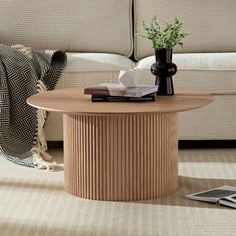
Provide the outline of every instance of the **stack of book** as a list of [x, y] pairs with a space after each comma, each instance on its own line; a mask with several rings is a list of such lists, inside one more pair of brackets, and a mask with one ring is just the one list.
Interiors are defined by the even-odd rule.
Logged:
[[97, 85], [91, 86], [84, 88], [84, 94], [91, 94], [91, 101], [94, 102], [134, 102], [151, 101], [155, 101], [156, 95], [157, 90], [158, 92], [158, 86], [138, 85], [140, 86], [130, 87], [126, 87], [120, 84], [103, 83]]

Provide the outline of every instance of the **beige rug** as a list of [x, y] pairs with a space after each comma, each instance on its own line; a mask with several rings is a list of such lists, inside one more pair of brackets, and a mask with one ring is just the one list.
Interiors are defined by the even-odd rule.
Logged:
[[[236, 211], [228, 208], [220, 207], [216, 205], [191, 201], [183, 198], [185, 194], [227, 184], [236, 186], [236, 149], [220, 150], [182, 150], [179, 154], [179, 181], [180, 183], [179, 190], [173, 194], [156, 200], [137, 202], [111, 202], [95, 201], [80, 199], [66, 193], [63, 189], [63, 170], [56, 172], [49, 172], [18, 166], [0, 157], [0, 236], [70, 236], [74, 235], [97, 236], [167, 236], [172, 235], [189, 236], [193, 235], [200, 236], [223, 235], [227, 236], [236, 235]], [[62, 163], [62, 151], [58, 150], [52, 152], [58, 161]]]

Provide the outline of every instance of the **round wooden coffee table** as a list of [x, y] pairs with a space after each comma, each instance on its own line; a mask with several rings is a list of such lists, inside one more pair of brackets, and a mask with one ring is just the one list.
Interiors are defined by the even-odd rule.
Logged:
[[65, 190], [74, 195], [84, 198], [100, 200], [113, 200], [117, 201], [140, 200], [156, 198], [170, 193], [176, 190], [178, 186], [178, 139], [177, 114], [180, 112], [198, 108], [204, 106], [213, 101], [213, 97], [209, 94], [197, 93], [188, 90], [176, 89], [176, 94], [173, 96], [158, 96], [155, 102], [129, 103], [92, 103], [89, 96], [83, 94], [83, 88], [70, 88], [66, 89], [60, 89], [44, 93], [40, 93], [29, 98], [27, 102], [34, 107], [63, 113], [64, 145], [64, 164]]

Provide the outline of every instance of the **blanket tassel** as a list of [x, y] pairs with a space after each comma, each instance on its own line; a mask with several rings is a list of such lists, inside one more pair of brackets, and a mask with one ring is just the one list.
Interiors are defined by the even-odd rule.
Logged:
[[[37, 111], [37, 115], [38, 125], [36, 141], [34, 146], [31, 150], [32, 155], [33, 153], [34, 161], [34, 165], [39, 169], [55, 170], [58, 166], [58, 165], [55, 161], [53, 162], [48, 162], [52, 159], [51, 155], [47, 153], [47, 145], [43, 127], [45, 123], [46, 117], [46, 111], [42, 110], [43, 109], [38, 109]], [[37, 92], [41, 93], [42, 92], [46, 92], [47, 90], [46, 86], [45, 86], [41, 80], [39, 80], [37, 86], [38, 87]]]

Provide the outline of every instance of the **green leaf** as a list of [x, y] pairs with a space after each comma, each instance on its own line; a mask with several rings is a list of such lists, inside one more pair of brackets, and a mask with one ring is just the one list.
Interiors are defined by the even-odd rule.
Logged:
[[183, 21], [182, 21], [177, 17], [174, 18], [174, 22], [172, 23], [166, 22], [165, 27], [161, 31], [161, 27], [158, 21], [157, 16], [154, 15], [149, 24], [147, 26], [146, 21], [142, 20], [142, 25], [145, 32], [144, 34], [136, 34], [136, 35], [141, 37], [146, 38], [152, 41], [152, 47], [155, 49], [172, 48], [176, 45], [179, 45], [182, 49], [183, 47], [183, 43], [181, 40], [190, 35], [192, 34], [190, 33], [184, 33], [180, 32], [183, 25]]

